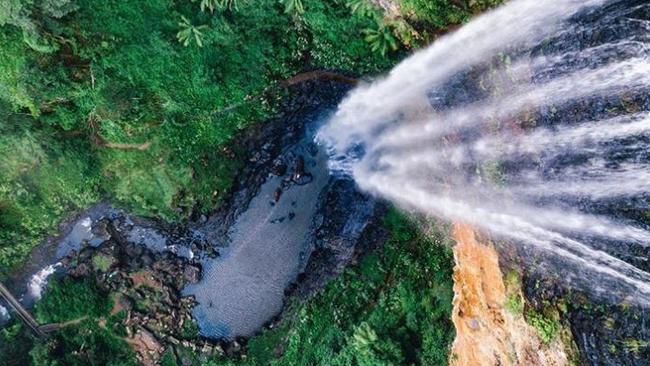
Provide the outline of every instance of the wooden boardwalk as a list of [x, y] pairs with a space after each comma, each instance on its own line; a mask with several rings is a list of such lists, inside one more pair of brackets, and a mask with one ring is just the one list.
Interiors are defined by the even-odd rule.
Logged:
[[32, 316], [1, 282], [0, 284], [0, 297], [4, 298], [5, 300], [20, 318], [26, 326], [38, 336], [43, 338], [48, 333], [60, 329], [61, 325], [59, 324], [49, 324], [41, 326]]

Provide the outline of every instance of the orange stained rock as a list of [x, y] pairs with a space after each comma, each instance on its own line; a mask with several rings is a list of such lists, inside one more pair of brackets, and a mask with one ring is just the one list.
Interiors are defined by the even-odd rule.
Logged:
[[489, 241], [477, 238], [475, 230], [469, 225], [462, 223], [454, 223], [452, 235], [456, 243], [454, 250], [455, 265], [453, 277], [454, 281], [454, 294], [452, 320], [456, 329], [456, 337], [453, 344], [449, 363], [456, 366], [529, 365], [548, 365], [559, 366], [568, 364], [567, 356], [561, 341], [557, 340], [548, 345], [544, 345], [533, 328], [527, 324], [521, 314], [512, 314], [504, 309], [507, 293], [500, 267], [498, 253]]

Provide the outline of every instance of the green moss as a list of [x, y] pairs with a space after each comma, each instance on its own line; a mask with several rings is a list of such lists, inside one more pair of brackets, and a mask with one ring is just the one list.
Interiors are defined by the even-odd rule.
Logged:
[[525, 303], [521, 288], [521, 279], [519, 273], [515, 270], [511, 270], [504, 276], [504, 282], [506, 289], [506, 300], [504, 306], [506, 310], [515, 315], [523, 315], [524, 307]]
[[54, 366], [58, 365], [75, 366], [98, 365], [133, 366], [139, 365], [135, 356], [130, 346], [121, 338], [116, 336], [109, 330], [100, 326], [93, 320], [85, 320], [78, 324], [69, 326], [62, 329], [36, 345], [30, 352], [32, 360], [32, 365], [43, 365]]
[[520, 295], [512, 293], [507, 295], [506, 301], [504, 305], [506, 310], [513, 314], [518, 315], [522, 315], [524, 308], [524, 302]]
[[163, 354], [160, 360], [160, 364], [163, 366], [177, 366], [178, 364], [172, 348], [170, 346]]
[[529, 324], [535, 328], [542, 341], [547, 344], [551, 342], [555, 337], [558, 333], [560, 326], [557, 320], [531, 309], [527, 312], [526, 316], [526, 320]]
[[650, 341], [631, 338], [623, 340], [623, 345], [626, 351], [630, 353], [637, 354], [638, 354], [643, 350], [647, 348], [650, 348]]
[[402, 13], [413, 21], [417, 21], [425, 23], [429, 29], [444, 29], [451, 25], [461, 24], [469, 20], [472, 15], [501, 4], [504, 0], [478, 0], [470, 1], [469, 5], [464, 3], [451, 0], [399, 0], [402, 9]]
[[199, 329], [198, 325], [194, 320], [190, 319], [189, 319], [185, 321], [181, 330], [181, 337], [185, 339], [194, 339], [199, 336]]
[[138, 364], [135, 355], [130, 347], [123, 339], [126, 333], [122, 323], [126, 316], [124, 311], [111, 315], [109, 313], [113, 307], [114, 296], [105, 293], [92, 281], [86, 280], [62, 279], [53, 281], [41, 300], [36, 303], [34, 310], [37, 319], [41, 324], [56, 323], [67, 323], [62, 328], [52, 333], [46, 338], [37, 340], [27, 354], [31, 357], [31, 365], [80, 365], [110, 365], [129, 366]]

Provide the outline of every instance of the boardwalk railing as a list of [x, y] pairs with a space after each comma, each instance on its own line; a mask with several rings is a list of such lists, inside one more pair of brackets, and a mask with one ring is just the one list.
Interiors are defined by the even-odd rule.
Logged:
[[4, 285], [0, 283], [0, 296], [5, 299], [5, 300], [18, 315], [25, 324], [37, 335], [43, 337], [50, 329], [45, 325], [46, 329], [42, 329], [37, 322], [32, 316], [20, 303], [10, 292]]

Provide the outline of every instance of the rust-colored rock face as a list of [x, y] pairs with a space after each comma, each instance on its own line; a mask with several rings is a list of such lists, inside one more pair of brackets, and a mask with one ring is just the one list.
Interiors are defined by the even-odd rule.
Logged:
[[479, 240], [473, 228], [467, 224], [457, 223], [453, 227], [453, 236], [456, 242], [454, 253], [456, 265], [454, 269], [454, 307], [452, 318], [457, 333], [451, 355], [450, 364], [456, 366], [495, 365], [512, 366], [548, 365], [559, 366], [568, 364], [567, 355], [560, 340], [555, 341], [548, 345], [544, 345], [534, 329], [526, 323], [521, 314], [512, 314], [504, 308], [507, 295], [506, 288], [500, 268], [498, 254], [491, 243]]
[[133, 349], [137, 353], [139, 361], [145, 366], [154, 366], [158, 365], [161, 354], [164, 352], [164, 348], [151, 333], [143, 329], [139, 329], [132, 337], [124, 339]]

